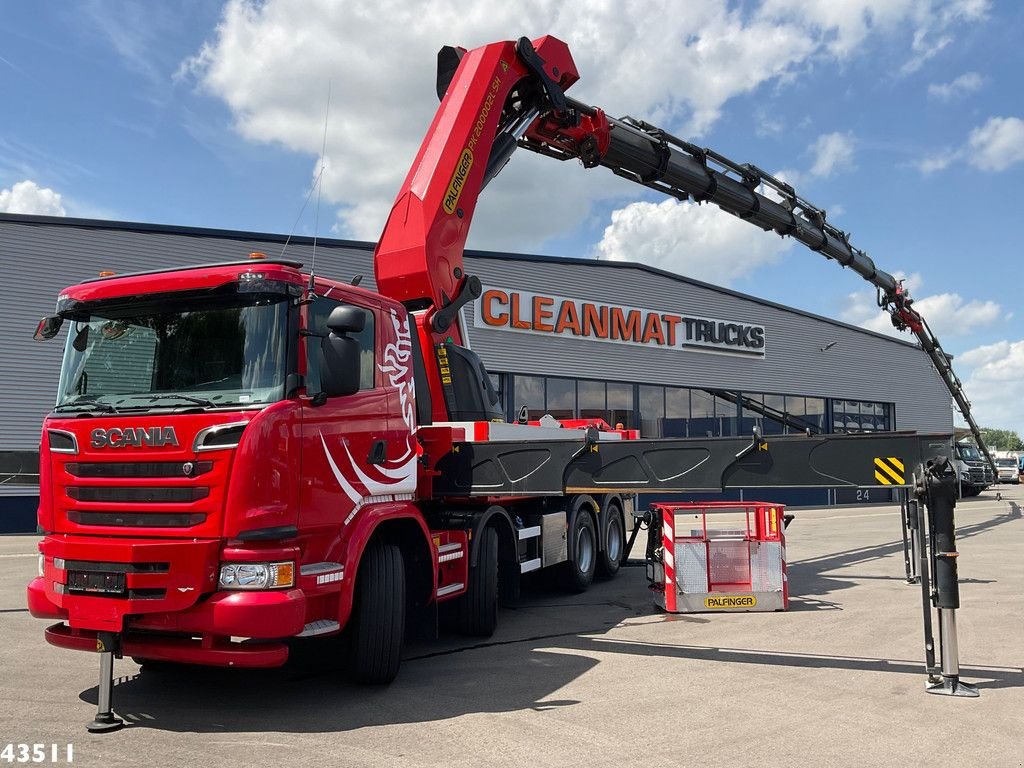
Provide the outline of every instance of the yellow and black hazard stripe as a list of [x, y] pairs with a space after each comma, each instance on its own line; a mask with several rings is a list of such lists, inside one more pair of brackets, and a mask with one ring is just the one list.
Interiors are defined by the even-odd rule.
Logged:
[[874, 457], [874, 473], [876, 481], [880, 484], [885, 485], [906, 485], [905, 478], [905, 469], [903, 461], [899, 458], [895, 457]]

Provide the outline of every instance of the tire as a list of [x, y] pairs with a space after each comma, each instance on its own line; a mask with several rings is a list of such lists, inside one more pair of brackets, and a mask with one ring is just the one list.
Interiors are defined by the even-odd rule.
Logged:
[[405, 624], [406, 596], [405, 563], [401, 550], [396, 544], [373, 540], [365, 551], [358, 571], [350, 651], [351, 675], [354, 681], [365, 684], [389, 684], [396, 676], [400, 666]]
[[581, 508], [575, 516], [570, 536], [573, 558], [565, 564], [563, 582], [567, 590], [577, 593], [581, 593], [587, 590], [593, 581], [598, 558], [598, 543], [594, 521], [588, 508]]
[[497, 627], [498, 615], [498, 532], [490, 526], [485, 529], [479, 542], [478, 560], [476, 567], [470, 569], [467, 592], [460, 598], [458, 613], [458, 629], [464, 634], [480, 637], [490, 637]]
[[607, 509], [604, 536], [605, 547], [599, 553], [597, 559], [597, 573], [602, 576], [610, 578], [616, 575], [620, 567], [625, 547], [626, 539], [623, 514], [617, 505], [610, 505]]

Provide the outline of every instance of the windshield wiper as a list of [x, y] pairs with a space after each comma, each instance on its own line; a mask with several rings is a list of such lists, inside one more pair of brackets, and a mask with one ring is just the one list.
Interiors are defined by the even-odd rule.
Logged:
[[167, 398], [177, 398], [201, 405], [207, 407], [214, 407], [217, 405], [212, 401], [205, 398], [196, 397], [179, 393], [165, 393], [152, 396], [154, 397], [149, 398], [150, 402], [155, 402], [160, 399]]
[[74, 408], [80, 410], [88, 410], [93, 409], [105, 412], [120, 412], [117, 408], [108, 403], [102, 402], [94, 398], [84, 397], [78, 397], [75, 401], [58, 405], [54, 409], [55, 412]]

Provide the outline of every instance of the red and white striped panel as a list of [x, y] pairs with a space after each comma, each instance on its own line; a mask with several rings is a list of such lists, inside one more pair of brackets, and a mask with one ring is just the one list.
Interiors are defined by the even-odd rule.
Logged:
[[674, 612], [677, 608], [677, 593], [675, 573], [674, 551], [675, 547], [674, 534], [674, 513], [670, 510], [663, 510], [662, 519], [664, 584], [665, 611]]

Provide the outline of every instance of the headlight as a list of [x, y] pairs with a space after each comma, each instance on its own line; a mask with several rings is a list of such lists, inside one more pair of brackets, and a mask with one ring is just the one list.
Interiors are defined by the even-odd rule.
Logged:
[[43, 577], [45, 574], [44, 570], [45, 564], [45, 557], [41, 552], [38, 557], [38, 576]]
[[294, 583], [294, 561], [270, 563], [229, 563], [221, 565], [219, 580], [219, 588], [231, 590], [257, 590], [283, 588], [291, 587]]

